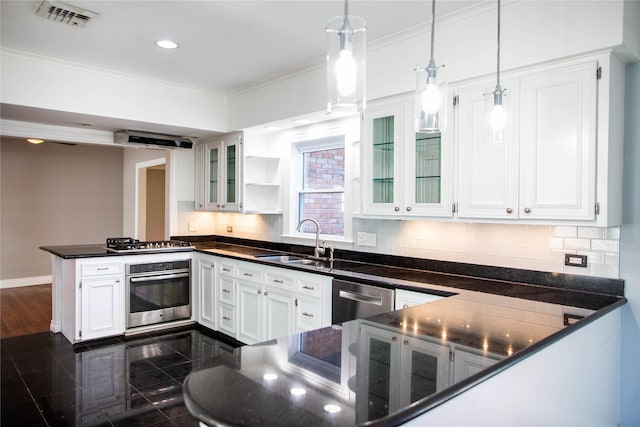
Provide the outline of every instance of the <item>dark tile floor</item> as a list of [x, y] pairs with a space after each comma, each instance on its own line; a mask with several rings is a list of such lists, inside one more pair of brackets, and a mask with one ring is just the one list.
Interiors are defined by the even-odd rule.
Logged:
[[155, 336], [145, 335], [130, 339], [119, 338], [73, 346], [60, 334], [46, 332], [0, 340], [1, 394], [0, 414], [2, 427], [21, 426], [197, 426], [199, 422], [187, 412], [182, 395], [182, 383], [189, 372], [223, 364], [238, 366], [237, 352], [232, 345], [195, 330], [182, 330]]

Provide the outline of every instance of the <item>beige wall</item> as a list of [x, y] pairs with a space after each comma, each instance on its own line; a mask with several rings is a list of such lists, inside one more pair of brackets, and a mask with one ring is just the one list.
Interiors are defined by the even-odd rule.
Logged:
[[1, 138], [0, 143], [0, 280], [51, 275], [51, 266], [48, 254], [37, 248], [44, 245], [58, 245], [100, 243], [107, 237], [121, 236], [123, 231], [123, 149], [119, 147], [109, 147], [80, 144], [73, 146], [50, 143], [35, 145], [11, 138]]
[[164, 166], [157, 168], [150, 168], [146, 169], [147, 180], [146, 199], [146, 240], [164, 240], [165, 228], [165, 170]]

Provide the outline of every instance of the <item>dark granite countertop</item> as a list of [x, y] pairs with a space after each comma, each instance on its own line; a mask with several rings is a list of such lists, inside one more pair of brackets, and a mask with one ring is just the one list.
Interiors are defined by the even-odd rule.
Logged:
[[[462, 291], [454, 296], [409, 308], [240, 348], [237, 366], [220, 366], [191, 373], [185, 381], [183, 389], [186, 405], [190, 412], [205, 424], [243, 426], [270, 425], [304, 426], [399, 425], [454, 397], [468, 387], [496, 374], [623, 304], [624, 297], [598, 311], [471, 291]], [[565, 327], [565, 315], [584, 319]]]
[[[334, 263], [289, 264], [263, 259], [265, 255], [288, 253], [308, 253], [308, 247], [236, 239], [199, 237], [190, 240], [198, 252], [308, 272], [385, 287], [416, 290], [449, 296], [434, 302], [241, 348], [237, 366], [221, 366], [193, 373], [187, 377], [184, 386], [185, 402], [191, 413], [205, 423], [213, 425], [289, 425], [293, 426], [350, 425], [398, 425], [453, 397], [468, 387], [490, 377], [624, 304], [622, 280], [539, 272], [343, 251], [337, 251]], [[76, 245], [72, 246], [42, 246], [43, 250], [66, 259], [122, 255], [105, 251], [103, 245]], [[474, 365], [484, 367], [471, 372], [459, 368], [462, 360], [471, 360]], [[275, 374], [276, 379], [268, 379], [265, 374]], [[566, 319], [583, 319], [572, 323]]]

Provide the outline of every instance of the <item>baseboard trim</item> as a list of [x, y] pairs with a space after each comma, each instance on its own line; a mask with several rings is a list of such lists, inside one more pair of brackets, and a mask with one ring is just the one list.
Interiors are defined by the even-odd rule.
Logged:
[[45, 276], [38, 276], [21, 278], [0, 280], [0, 289], [4, 289], [20, 287], [47, 284], [52, 284], [52, 275], [47, 275]]

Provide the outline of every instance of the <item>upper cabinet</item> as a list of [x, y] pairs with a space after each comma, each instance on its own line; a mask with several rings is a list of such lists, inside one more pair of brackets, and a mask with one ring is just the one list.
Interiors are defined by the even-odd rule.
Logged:
[[213, 140], [199, 144], [195, 148], [196, 165], [195, 194], [195, 204], [196, 210], [241, 212], [248, 213], [261, 213], [265, 214], [282, 212], [280, 176], [280, 158], [264, 154], [263, 140], [256, 140], [252, 135], [247, 143], [247, 136], [239, 131], [218, 137]]
[[501, 84], [506, 93], [503, 99], [507, 120], [501, 138], [494, 138], [489, 125], [488, 115], [493, 107], [492, 93], [496, 86], [495, 76], [450, 84], [448, 128], [441, 134], [416, 134], [413, 130], [413, 97], [391, 98], [374, 102], [364, 115], [362, 127], [362, 173], [363, 215], [387, 217], [449, 217], [454, 220], [589, 225], [607, 227], [621, 224], [622, 171], [625, 64], [610, 51], [502, 73]]
[[197, 210], [225, 211], [239, 212], [242, 207], [242, 188], [241, 184], [242, 172], [242, 151], [243, 137], [241, 133], [231, 133], [200, 144], [196, 146], [196, 175], [195, 186]]
[[486, 118], [492, 106], [490, 93], [496, 82], [484, 81], [457, 88], [457, 109], [456, 132], [458, 160], [458, 218], [573, 220], [595, 220], [597, 77], [598, 64], [595, 60], [578, 63], [548, 68], [505, 79], [502, 84], [506, 90], [505, 109], [508, 113], [503, 138], [495, 143]]
[[456, 185], [457, 217], [467, 219], [485, 219], [585, 223], [605, 226], [619, 224], [620, 203], [609, 190], [621, 187], [621, 177], [614, 166], [621, 153], [622, 140], [610, 132], [611, 120], [616, 121], [615, 88], [621, 83], [611, 80], [619, 64], [610, 55], [599, 55], [505, 74], [501, 83], [506, 90], [505, 109], [508, 113], [502, 142], [495, 143], [488, 125], [487, 115], [492, 107], [492, 96], [486, 96], [494, 90], [496, 80], [484, 79], [451, 86], [455, 97], [455, 133], [457, 162]]
[[451, 145], [445, 142], [445, 134], [417, 134], [414, 130], [413, 98], [404, 97], [371, 104], [363, 118], [362, 133], [362, 173], [363, 211], [364, 215], [391, 216], [427, 216], [450, 217], [452, 213], [452, 178], [453, 174]]

